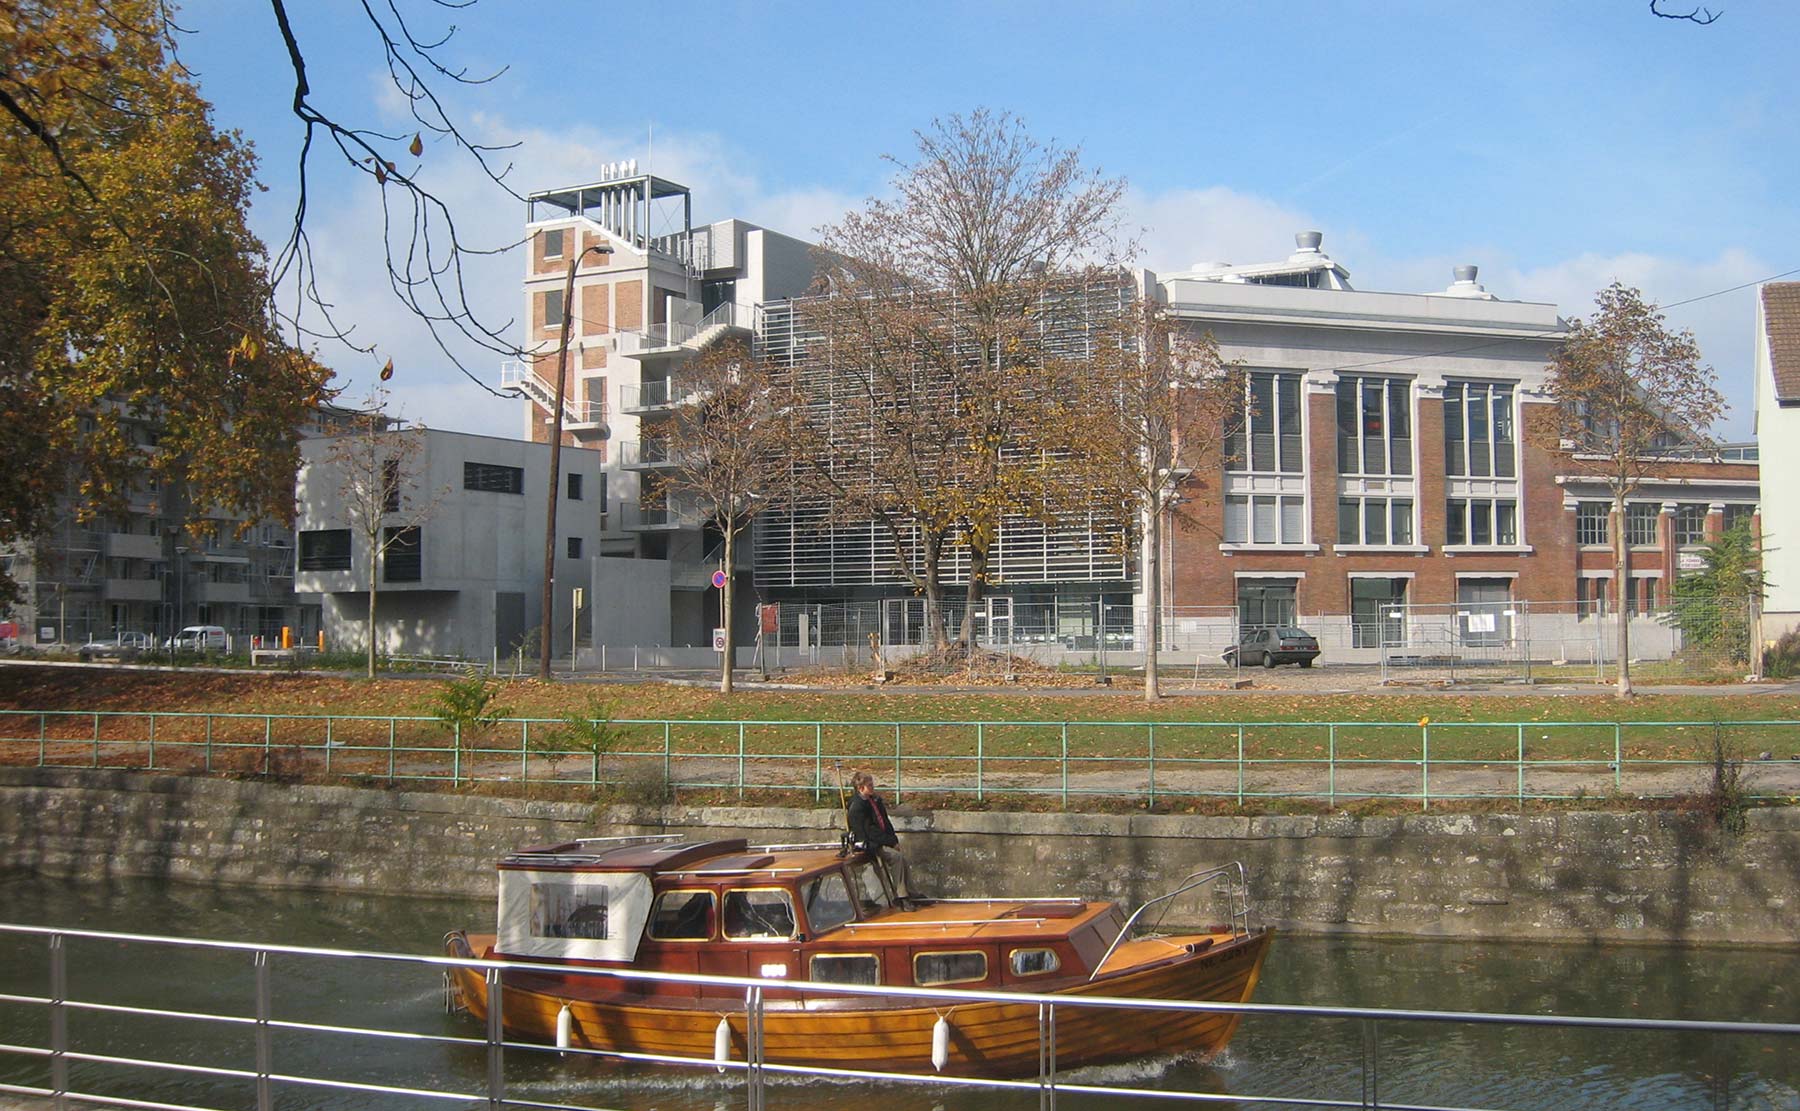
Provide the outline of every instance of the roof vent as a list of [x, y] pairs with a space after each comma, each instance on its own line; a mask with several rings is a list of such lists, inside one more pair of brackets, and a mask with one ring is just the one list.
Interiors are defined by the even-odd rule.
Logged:
[[1322, 233], [1316, 230], [1308, 230], [1296, 233], [1294, 238], [1299, 251], [1305, 253], [1315, 253], [1319, 251], [1322, 240]]
[[1478, 266], [1465, 264], [1453, 267], [1453, 282], [1442, 294], [1447, 296], [1488, 300], [1497, 299], [1477, 281]]

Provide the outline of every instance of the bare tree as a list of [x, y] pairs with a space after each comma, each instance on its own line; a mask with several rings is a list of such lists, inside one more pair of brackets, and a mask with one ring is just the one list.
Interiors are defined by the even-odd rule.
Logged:
[[420, 528], [449, 493], [448, 487], [428, 494], [421, 487], [419, 471], [425, 446], [423, 426], [402, 426], [386, 412], [387, 391], [376, 389], [359, 409], [333, 431], [324, 458], [337, 477], [336, 491], [352, 535], [361, 538], [366, 560], [368, 595], [366, 619], [366, 675], [372, 679], [376, 672], [377, 597], [381, 575], [393, 549], [420, 549]]
[[1614, 556], [1619, 646], [1617, 694], [1630, 697], [1630, 615], [1626, 590], [1629, 572], [1626, 500], [1653, 469], [1666, 464], [1670, 448], [1708, 443], [1707, 432], [1727, 407], [1712, 369], [1701, 362], [1701, 353], [1690, 331], [1669, 332], [1661, 312], [1643, 300], [1640, 291], [1616, 283], [1596, 295], [1597, 310], [1588, 320], [1576, 320], [1550, 364], [1549, 392], [1558, 404], [1555, 420], [1527, 432], [1547, 447], [1567, 454], [1606, 484], [1612, 503], [1610, 525]]
[[[925, 597], [934, 647], [948, 642], [939, 605], [945, 551], [952, 542], [967, 547], [969, 564], [962, 643], [972, 649], [975, 616], [1004, 519], [1041, 510], [1049, 468], [1014, 464], [1043, 457], [1041, 403], [1056, 393], [1048, 318], [1081, 282], [1077, 271], [1115, 255], [1123, 183], [1084, 168], [1079, 151], [1034, 139], [1016, 117], [984, 110], [941, 119], [919, 134], [913, 160], [894, 159], [893, 200], [874, 199], [823, 232], [820, 259], [834, 303], [817, 317], [838, 369], [851, 380], [844, 401], [861, 411], [861, 436], [846, 436], [840, 426], [819, 443], [840, 448], [810, 468], [840, 508], [858, 508], [888, 531], [903, 559], [902, 573]], [[858, 464], [873, 469], [856, 478]]]
[[1151, 290], [1117, 316], [1096, 347], [1095, 358], [1070, 411], [1080, 432], [1073, 437], [1089, 496], [1119, 509], [1128, 542], [1141, 542], [1146, 609], [1145, 699], [1160, 698], [1158, 660], [1162, 610], [1162, 547], [1165, 522], [1192, 527], [1198, 521], [1193, 509], [1218, 497], [1202, 476], [1220, 460], [1228, 422], [1241, 412], [1244, 402], [1244, 376], [1240, 365], [1224, 362], [1210, 333], [1197, 333], [1174, 322]]
[[755, 517], [776, 502], [785, 484], [791, 406], [768, 366], [753, 355], [744, 342], [732, 340], [708, 348], [678, 370], [673, 381], [681, 399], [665, 434], [670, 466], [652, 485], [652, 494], [673, 512], [689, 508], [720, 530], [724, 581], [721, 591], [721, 622], [726, 633], [719, 691], [732, 693], [735, 644], [732, 622], [736, 539]]

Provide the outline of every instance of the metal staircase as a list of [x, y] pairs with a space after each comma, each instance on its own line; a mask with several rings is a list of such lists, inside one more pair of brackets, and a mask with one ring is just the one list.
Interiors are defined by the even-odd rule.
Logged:
[[[500, 384], [502, 389], [511, 389], [520, 392], [548, 412], [554, 408], [556, 397], [555, 386], [539, 376], [529, 364], [516, 360], [502, 363]], [[565, 429], [577, 431], [604, 425], [606, 413], [604, 402], [584, 402], [568, 397], [565, 392], [563, 408]]]

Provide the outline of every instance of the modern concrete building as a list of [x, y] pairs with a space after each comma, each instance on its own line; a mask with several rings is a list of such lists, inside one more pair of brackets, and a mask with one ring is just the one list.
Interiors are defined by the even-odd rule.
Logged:
[[[1757, 439], [1772, 474], [1800, 473], [1800, 282], [1767, 283], [1759, 289], [1755, 325], [1755, 414]], [[1765, 604], [1764, 637], [1771, 640], [1800, 625], [1800, 494], [1780, 495], [1777, 488], [1763, 503], [1761, 516], [1765, 551], [1765, 571], [1770, 584]]]
[[[503, 367], [501, 383], [526, 395], [523, 435], [536, 442], [548, 442], [564, 311], [574, 312], [564, 384], [564, 443], [592, 449], [602, 458], [614, 508], [595, 540], [596, 554], [609, 559], [597, 582], [601, 601], [593, 644], [707, 646], [718, 618], [719, 593], [710, 583], [721, 557], [720, 537], [684, 507], [653, 495], [645, 479], [668, 465], [654, 432], [680, 401], [671, 382], [680, 364], [709, 345], [730, 338], [751, 339], [760, 305], [805, 293], [815, 277], [810, 244], [740, 220], [693, 226], [691, 197], [686, 186], [637, 170], [635, 163], [610, 164], [597, 182], [533, 193], [528, 200], [526, 235], [531, 240], [524, 283], [527, 361]], [[737, 591], [740, 644], [748, 641], [756, 597], [747, 589]], [[748, 551], [731, 571], [747, 586]], [[571, 264], [575, 275], [570, 308], [562, 303]]]
[[[390, 444], [412, 436], [417, 446], [408, 454], [383, 445], [384, 456], [401, 458], [382, 533], [395, 539], [381, 562], [377, 592], [377, 646], [384, 654], [457, 656], [482, 661], [517, 653], [540, 623], [549, 455], [547, 444], [443, 431], [394, 429], [379, 434]], [[318, 599], [328, 647], [357, 649], [366, 646], [369, 542], [348, 506], [356, 497], [332, 451], [333, 439], [322, 437], [303, 442], [298, 487], [296, 591]], [[609, 497], [601, 453], [584, 447], [563, 449], [558, 497], [552, 651], [565, 658], [572, 647], [574, 588], [591, 588], [590, 568], [607, 520]], [[579, 629], [584, 644], [590, 631], [584, 622]]]

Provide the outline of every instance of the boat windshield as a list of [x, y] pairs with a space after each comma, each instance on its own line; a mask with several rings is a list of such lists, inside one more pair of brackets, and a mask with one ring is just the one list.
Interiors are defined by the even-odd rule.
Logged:
[[889, 905], [887, 893], [875, 864], [869, 860], [851, 865], [851, 872], [854, 879], [861, 910], [865, 915], [873, 913]]
[[726, 892], [723, 907], [724, 934], [729, 938], [790, 938], [795, 928], [794, 913], [789, 893], [779, 889], [743, 889]]
[[810, 929], [815, 935], [837, 927], [851, 920], [855, 913], [849, 897], [848, 887], [841, 872], [831, 871], [802, 883], [802, 899]]

